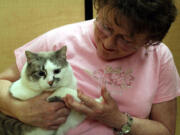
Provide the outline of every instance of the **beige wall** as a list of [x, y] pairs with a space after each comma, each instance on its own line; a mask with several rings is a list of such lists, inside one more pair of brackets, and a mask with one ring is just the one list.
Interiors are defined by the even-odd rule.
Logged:
[[180, 73], [180, 60], [179, 62], [180, 58], [180, 13], [179, 15], [180, 11], [180, 0], [176, 0], [176, 4], [179, 11], [176, 20], [172, 26], [169, 32], [164, 40], [164, 41], [170, 48], [173, 53], [177, 67]]
[[0, 0], [0, 57], [0, 71], [14, 62], [14, 59], [13, 50], [29, 41], [43, 33], [53, 28], [66, 24], [84, 20], [84, 1], [82, 0]]
[[[36, 37], [53, 28], [66, 24], [84, 20], [84, 0], [0, 0], [0, 73], [4, 69], [10, 65], [15, 61], [14, 58], [13, 50], [18, 47], [21, 46]], [[176, 21], [173, 25], [172, 28], [169, 32], [164, 41], [170, 48], [172, 50], [179, 73], [180, 71], [180, 16], [179, 14]], [[180, 107], [178, 109], [178, 118], [177, 127], [180, 127]], [[177, 7], [180, 11], [180, 0], [176, 0]], [[177, 128], [177, 132], [176, 135], [180, 135], [180, 129]], [[180, 106], [180, 99], [178, 100], [178, 106]]]
[[[179, 10], [177, 18], [175, 22], [172, 26], [169, 32], [164, 40], [164, 42], [168, 45], [172, 52], [174, 56], [175, 62], [179, 72], [180, 74], [180, 0], [177, 0], [175, 1], [178, 9]], [[177, 122], [176, 131], [176, 135], [180, 135], [180, 98], [178, 98], [178, 109]]]

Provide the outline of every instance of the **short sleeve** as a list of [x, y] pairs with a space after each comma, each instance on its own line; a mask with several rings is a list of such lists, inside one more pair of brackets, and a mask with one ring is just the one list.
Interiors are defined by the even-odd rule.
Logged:
[[25, 51], [28, 50], [33, 51], [31, 52], [46, 51], [47, 49], [47, 44], [46, 35], [44, 35], [46, 34], [42, 35], [29, 42], [23, 46], [19, 48], [14, 51], [16, 60], [17, 68], [18, 66], [19, 71], [21, 71], [23, 66], [25, 63], [26, 62]]
[[179, 75], [174, 62], [173, 57], [170, 51], [167, 46], [163, 45], [163, 46], [160, 51], [161, 52], [160, 54], [161, 56], [160, 61], [161, 65], [160, 66], [158, 87], [154, 98], [153, 103], [158, 103], [170, 100], [178, 96], [180, 96], [180, 80]]
[[23, 46], [15, 50], [16, 63], [19, 70], [20, 72], [22, 69], [22, 68], [26, 61], [25, 52], [27, 50], [34, 52], [42, 52], [51, 51], [55, 51], [59, 49], [63, 46], [65, 45], [68, 46], [69, 50], [73, 48], [71, 45], [75, 45], [79, 43], [86, 38], [85, 33], [86, 35], [86, 31], [89, 25], [89, 24], [93, 24], [93, 20], [89, 20], [91, 21], [80, 22], [72, 24], [68, 24], [51, 30], [40, 36], [29, 42]]
[[64, 45], [66, 44], [64, 38], [58, 38], [61, 37], [64, 35], [61, 27], [60, 27], [56, 29], [54, 29], [38, 37], [31, 41], [19, 48], [18, 48], [14, 51], [16, 59], [16, 63], [19, 70], [20, 72], [22, 69], [22, 68], [26, 61], [25, 52], [27, 50], [34, 52], [39, 52], [54, 51], [58, 49]]

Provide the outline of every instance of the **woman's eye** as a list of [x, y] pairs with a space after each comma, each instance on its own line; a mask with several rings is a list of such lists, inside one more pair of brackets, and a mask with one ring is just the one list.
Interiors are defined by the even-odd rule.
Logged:
[[55, 71], [54, 69], [54, 74], [58, 74], [61, 70], [60, 69], [56, 69]]
[[44, 71], [41, 71], [37, 74], [40, 76], [45, 76], [46, 75]]
[[103, 29], [110, 34], [112, 33], [112, 29], [105, 24], [103, 24]]
[[123, 44], [128, 44], [132, 42], [127, 40], [121, 35], [118, 35], [117, 40], [118, 43], [121, 42], [125, 43]]
[[107, 25], [103, 24], [102, 24], [104, 29], [109, 30], [109, 27]]

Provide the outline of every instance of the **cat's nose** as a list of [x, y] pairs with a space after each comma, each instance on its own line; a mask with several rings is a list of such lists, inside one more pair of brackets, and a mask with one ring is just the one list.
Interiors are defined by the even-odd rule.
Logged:
[[48, 83], [51, 87], [53, 85], [53, 81], [49, 81]]

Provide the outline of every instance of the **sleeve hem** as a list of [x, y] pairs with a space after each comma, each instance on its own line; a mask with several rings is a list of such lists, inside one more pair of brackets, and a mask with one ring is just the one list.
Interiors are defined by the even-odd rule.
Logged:
[[164, 97], [157, 99], [153, 101], [153, 104], [155, 104], [159, 103], [164, 102], [175, 99], [176, 97], [180, 96], [180, 92], [179, 94], [171, 96]]
[[21, 67], [22, 67], [21, 63], [18, 62], [18, 55], [19, 57], [18, 53], [17, 48], [14, 52], [15, 55], [16, 65], [20, 73], [22, 69]]

